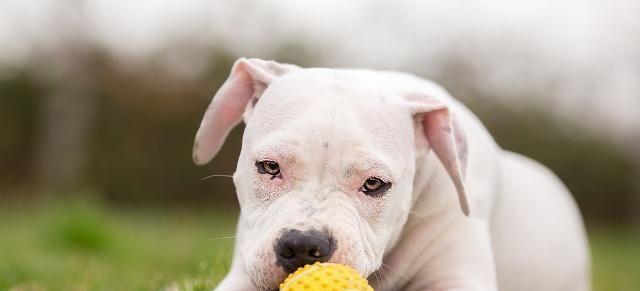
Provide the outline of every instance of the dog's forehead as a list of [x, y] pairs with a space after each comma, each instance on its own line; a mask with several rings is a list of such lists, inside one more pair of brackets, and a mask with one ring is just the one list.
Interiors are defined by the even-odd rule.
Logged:
[[271, 120], [280, 118], [289, 119], [299, 114], [307, 114], [320, 111], [328, 112], [333, 111], [343, 114], [359, 115], [360, 119], [374, 119], [378, 120], [386, 118], [389, 114], [384, 113], [396, 113], [405, 109], [401, 104], [396, 89], [382, 81], [378, 73], [361, 70], [347, 70], [314, 68], [298, 70], [274, 81], [263, 94], [257, 106], [259, 112], [268, 115]]
[[334, 69], [316, 68], [298, 70], [284, 76], [276, 81], [272, 86], [274, 91], [285, 91], [278, 94], [281, 96], [289, 96], [285, 93], [293, 93], [295, 98], [324, 100], [328, 96], [336, 96], [340, 98], [344, 101], [348, 100], [361, 101], [377, 96], [380, 100], [382, 97], [393, 98], [395, 88], [388, 82], [384, 82], [381, 74], [374, 71], [360, 70]]
[[296, 140], [301, 144], [323, 145], [350, 144], [365, 145], [365, 148], [375, 148], [384, 154], [412, 153], [414, 148], [413, 131], [413, 119], [407, 109], [403, 107], [392, 90], [377, 80], [374, 73], [326, 69], [304, 69], [281, 78], [271, 84], [258, 102], [247, 125], [248, 135], [254, 140], [269, 139], [274, 136], [281, 140]]

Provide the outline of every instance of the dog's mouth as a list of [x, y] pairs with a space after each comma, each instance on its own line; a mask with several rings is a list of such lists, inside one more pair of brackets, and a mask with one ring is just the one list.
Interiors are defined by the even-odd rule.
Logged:
[[344, 227], [338, 229], [325, 227], [316, 227], [295, 225], [280, 228], [267, 240], [259, 244], [258, 250], [253, 249], [258, 245], [248, 245], [249, 250], [243, 258], [248, 260], [245, 261], [246, 271], [257, 290], [266, 291], [277, 290], [289, 275], [307, 265], [312, 265], [317, 262], [339, 264], [348, 266], [357, 271], [362, 276], [366, 278], [369, 274], [365, 274], [369, 269], [369, 261], [366, 254], [363, 250], [363, 243], [355, 237], [354, 232]]
[[[299, 270], [299, 268], [291, 269], [286, 269], [274, 262], [268, 265], [262, 265], [259, 272], [252, 274], [256, 277], [251, 278], [257, 290], [264, 291], [275, 291], [279, 290], [279, 286], [292, 274]], [[362, 274], [362, 266], [358, 267], [357, 261], [345, 260], [345, 253], [339, 250], [335, 250], [341, 255], [337, 257], [333, 257], [326, 261], [326, 263], [345, 265], [357, 271], [363, 277], [369, 280], [368, 276], [372, 274]], [[299, 267], [301, 268], [307, 265], [311, 265], [314, 263], [310, 263]], [[355, 257], [356, 255], [347, 257]]]

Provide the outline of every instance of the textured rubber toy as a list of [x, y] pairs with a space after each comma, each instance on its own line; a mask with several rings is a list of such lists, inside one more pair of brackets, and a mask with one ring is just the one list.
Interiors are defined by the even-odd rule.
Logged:
[[325, 263], [316, 262], [312, 265], [307, 265], [298, 269], [296, 272], [290, 274], [280, 286], [280, 291], [318, 291], [322, 290], [335, 291], [373, 291], [373, 288], [368, 284], [367, 280], [359, 275], [357, 271], [347, 266], [339, 264]]

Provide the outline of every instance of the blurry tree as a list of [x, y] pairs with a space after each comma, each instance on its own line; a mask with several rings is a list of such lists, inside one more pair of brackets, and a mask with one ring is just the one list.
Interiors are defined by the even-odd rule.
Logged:
[[632, 138], [631, 143], [637, 149], [633, 150], [632, 148], [630, 155], [635, 158], [635, 178], [633, 181], [634, 201], [633, 200], [632, 222], [636, 231], [640, 234], [640, 150], [638, 150], [637, 145], [640, 144], [640, 132], [634, 137]]
[[95, 68], [94, 46], [90, 40], [83, 11], [85, 1], [81, 0], [60, 2], [51, 12], [49, 23], [56, 27], [57, 38], [51, 47], [41, 52], [44, 66], [39, 68], [47, 88], [40, 106], [39, 129], [36, 152], [36, 181], [39, 190], [46, 193], [55, 192], [73, 192], [83, 187], [83, 176], [87, 159], [88, 135], [92, 128], [96, 111], [95, 80], [92, 69]]
[[[204, 181], [200, 179], [210, 174], [232, 174], [240, 147], [241, 128], [232, 132], [228, 142], [213, 162], [205, 167], [194, 166], [191, 157], [192, 143], [202, 115], [215, 91], [226, 78], [233, 58], [221, 53], [213, 52], [209, 58], [208, 70], [197, 80], [179, 80], [169, 72], [160, 68], [155, 62], [142, 63], [134, 70], [122, 63], [115, 62], [99, 74], [101, 81], [96, 126], [91, 138], [92, 142], [89, 169], [89, 181], [98, 187], [105, 197], [112, 201], [123, 204], [152, 205], [174, 204], [209, 205], [214, 204], [235, 205], [234, 186], [230, 178], [211, 178]], [[151, 59], [163, 58], [162, 54]]]
[[17, 72], [0, 79], [0, 133], [0, 178], [0, 197], [6, 197], [17, 192], [24, 192], [24, 188], [30, 181], [33, 164], [32, 146], [35, 142], [35, 134], [37, 126], [37, 109], [43, 89], [36, 80], [27, 74], [21, 72]]

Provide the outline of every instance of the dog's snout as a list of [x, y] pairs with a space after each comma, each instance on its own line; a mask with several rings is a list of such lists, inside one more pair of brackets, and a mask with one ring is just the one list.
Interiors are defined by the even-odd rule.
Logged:
[[329, 260], [336, 247], [332, 237], [322, 232], [315, 230], [304, 231], [294, 230], [286, 230], [276, 242], [275, 250], [278, 263], [283, 267], [286, 272], [290, 273], [307, 264], [311, 264], [317, 262], [325, 262]]

